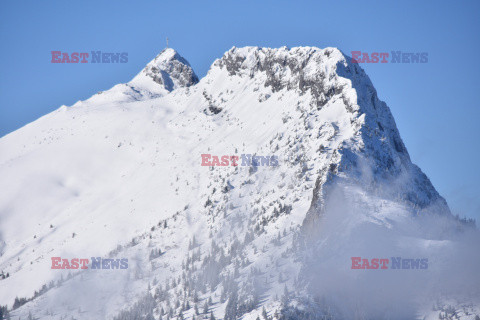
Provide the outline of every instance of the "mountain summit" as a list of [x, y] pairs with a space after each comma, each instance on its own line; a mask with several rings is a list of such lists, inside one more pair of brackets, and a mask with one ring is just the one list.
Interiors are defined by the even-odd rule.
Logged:
[[[423, 172], [412, 163], [387, 105], [378, 98], [375, 88], [361, 67], [336, 48], [297, 47], [291, 48], [234, 47], [213, 63], [206, 76], [199, 81], [188, 62], [172, 49], [165, 49], [129, 83], [121, 84], [70, 107], [63, 107], [0, 139], [0, 210], [0, 269], [10, 277], [0, 280], [0, 303], [7, 304], [15, 317], [27, 318], [30, 312], [36, 318], [73, 317], [79, 319], [196, 319], [210, 317], [220, 319], [344, 319], [363, 318], [413, 319], [420, 314], [431, 320], [452, 307], [475, 315], [478, 301], [450, 306], [444, 293], [461, 292], [476, 298], [480, 284], [476, 271], [467, 268], [480, 258], [457, 241], [464, 224], [453, 218], [446, 203]], [[352, 257], [428, 259], [431, 270], [351, 270]], [[128, 259], [128, 268], [107, 270], [81, 269], [52, 269], [52, 258], [70, 259]], [[218, 157], [225, 166], [202, 166], [204, 157]], [[238, 157], [238, 166], [230, 165], [231, 157]], [[450, 280], [440, 284], [438, 278]]]
[[169, 92], [177, 88], [192, 86], [198, 82], [198, 78], [191, 67], [189, 63], [172, 48], [166, 48], [154, 59], [133, 79], [129, 83], [134, 86], [141, 86], [144, 82], [146, 78], [153, 80], [156, 83], [160, 85]]
[[[187, 60], [182, 57], [178, 52], [170, 48], [166, 48], [151, 61], [146, 65], [144, 69], [129, 82], [124, 84], [119, 84], [108, 90], [97, 94], [84, 102], [91, 105], [98, 104], [105, 104], [129, 102], [155, 98], [165, 95], [178, 88], [189, 87], [197, 83], [198, 78], [191, 67]], [[80, 101], [73, 106], [78, 106], [85, 103]]]

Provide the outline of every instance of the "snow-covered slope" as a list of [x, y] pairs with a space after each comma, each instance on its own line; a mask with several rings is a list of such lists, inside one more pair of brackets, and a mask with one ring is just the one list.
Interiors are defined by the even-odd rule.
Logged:
[[[463, 250], [457, 260], [465, 259], [464, 275], [476, 275], [470, 268], [479, 257], [457, 243], [457, 229], [467, 228], [451, 217], [448, 206], [419, 168], [412, 164], [388, 106], [378, 99], [375, 89], [364, 71], [336, 48], [233, 48], [213, 63], [207, 75], [199, 81], [187, 61], [172, 49], [166, 49], [129, 83], [116, 86], [85, 101], [58, 110], [0, 139], [0, 270], [10, 276], [0, 281], [0, 305], [12, 306], [16, 297], [30, 299], [11, 313], [26, 319], [29, 313], [40, 319], [58, 319], [67, 316], [77, 319], [169, 319], [180, 315], [186, 318], [210, 316], [225, 319], [262, 317], [263, 308], [268, 317], [326, 318], [380, 317], [401, 319], [405, 315], [391, 311], [386, 300], [380, 309], [366, 303], [360, 288], [374, 290], [364, 283], [388, 282], [397, 288], [402, 283], [423, 284], [415, 303], [405, 300], [407, 315], [432, 316], [431, 307], [436, 302], [437, 311], [447, 307], [447, 298], [459, 298], [455, 307], [465, 307], [471, 315], [477, 312], [479, 275], [468, 280], [452, 278], [449, 285], [470, 296], [444, 295], [445, 287], [440, 288], [442, 296], [430, 298], [424, 291], [455, 268], [445, 257]], [[430, 258], [432, 268], [396, 277], [387, 274], [353, 273], [350, 257], [362, 255], [372, 258], [380, 255]], [[73, 258], [110, 257], [128, 259], [128, 268], [115, 270], [51, 270], [51, 257]], [[278, 156], [278, 166], [202, 166], [201, 154]], [[478, 244], [478, 237], [472, 236], [468, 243]], [[400, 295], [412, 288], [402, 287]]]

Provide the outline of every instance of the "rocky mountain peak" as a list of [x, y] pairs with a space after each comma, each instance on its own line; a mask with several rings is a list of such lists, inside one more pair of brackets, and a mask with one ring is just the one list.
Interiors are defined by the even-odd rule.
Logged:
[[151, 61], [146, 66], [130, 83], [134, 84], [143, 80], [144, 77], [152, 80], [156, 83], [162, 85], [168, 92], [180, 87], [188, 87], [193, 85], [200, 81], [187, 60], [182, 57], [178, 52], [171, 48], [166, 48]]
[[[243, 78], [242, 90], [248, 87], [258, 94], [260, 103], [269, 97], [276, 102], [272, 107], [285, 104], [286, 97], [294, 97], [295, 104], [287, 107], [289, 116], [293, 117], [297, 110], [303, 110], [301, 115], [309, 124], [304, 129], [304, 136], [312, 137], [312, 143], [320, 143], [323, 136], [331, 135], [330, 140], [339, 142], [332, 149], [330, 164], [321, 169], [312, 203], [312, 210], [318, 212], [318, 200], [324, 197], [324, 187], [328, 181], [337, 181], [339, 177], [348, 177], [347, 181], [371, 186], [374, 190], [381, 180], [395, 181], [395, 186], [388, 190], [375, 190], [383, 195], [387, 191], [389, 197], [396, 197], [423, 208], [439, 201], [442, 211], [448, 212], [445, 201], [434, 188], [429, 180], [418, 167], [412, 164], [407, 150], [401, 138], [392, 114], [387, 104], [378, 98], [377, 92], [368, 76], [361, 67], [336, 48], [297, 47], [293, 48], [284, 47], [278, 48], [245, 47], [241, 48], [233, 47], [214, 63], [207, 77], [211, 84], [206, 86], [203, 92], [207, 99], [211, 110], [219, 111], [227, 109], [231, 102], [220, 103], [226, 98], [222, 93], [216, 92], [220, 82], [224, 83], [225, 78]], [[367, 174], [360, 163], [367, 161], [371, 172]], [[215, 81], [214, 77], [222, 80]], [[234, 80], [232, 86], [236, 85]]]

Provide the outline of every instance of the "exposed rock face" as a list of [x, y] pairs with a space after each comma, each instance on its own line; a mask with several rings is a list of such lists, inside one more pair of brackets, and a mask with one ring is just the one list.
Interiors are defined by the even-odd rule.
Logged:
[[[325, 164], [317, 178], [310, 213], [318, 214], [325, 197], [324, 190], [330, 183], [342, 179], [349, 183], [358, 183], [373, 192], [408, 201], [419, 210], [434, 205], [439, 212], [450, 213], [445, 201], [437, 192], [429, 180], [417, 166], [413, 165], [401, 138], [390, 110], [384, 102], [378, 99], [376, 91], [370, 80], [361, 67], [336, 48], [321, 49], [308, 47], [271, 49], [254, 47], [240, 48], [234, 47], [213, 65], [227, 70], [229, 75], [254, 78], [261, 74], [265, 76], [264, 86], [274, 92], [285, 90], [296, 92], [299, 96], [306, 95], [310, 97], [310, 117], [329, 103], [341, 102], [337, 108], [343, 108], [347, 111], [353, 134], [332, 151], [331, 163]], [[340, 133], [335, 121], [321, 125], [319, 135], [331, 139]], [[388, 190], [377, 189], [377, 185], [385, 186], [385, 181], [390, 181], [392, 188]], [[366, 164], [371, 172], [365, 172]]]
[[165, 49], [143, 69], [140, 75], [144, 75], [150, 78], [155, 82], [164, 87], [167, 91], [171, 91], [177, 88], [188, 87], [196, 84], [199, 80], [187, 60], [181, 57], [174, 49], [169, 48]]

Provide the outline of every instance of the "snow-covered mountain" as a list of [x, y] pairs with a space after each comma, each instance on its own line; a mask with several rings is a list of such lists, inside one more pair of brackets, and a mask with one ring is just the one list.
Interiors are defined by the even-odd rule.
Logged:
[[[199, 81], [189, 63], [172, 49], [165, 49], [129, 83], [121, 84], [74, 105], [61, 108], [0, 139], [0, 271], [9, 276], [0, 281], [0, 305], [8, 305], [14, 318], [65, 319], [172, 319], [176, 318], [267, 319], [437, 319], [441, 316], [473, 320], [480, 311], [480, 277], [474, 267], [480, 263], [477, 232], [451, 215], [447, 205], [421, 170], [412, 163], [387, 105], [378, 98], [375, 88], [361, 67], [336, 48], [321, 49], [312, 47], [282, 48], [234, 47], [213, 63], [207, 75]], [[422, 270], [353, 270], [351, 257], [382, 258], [428, 258], [429, 268]], [[128, 259], [128, 268], [108, 270], [52, 270], [52, 257], [89, 259], [93, 257]], [[239, 166], [201, 166], [204, 154], [239, 157]], [[241, 155], [261, 156], [259, 165], [242, 165]], [[278, 165], [264, 165], [273, 157], [278, 158]]]

